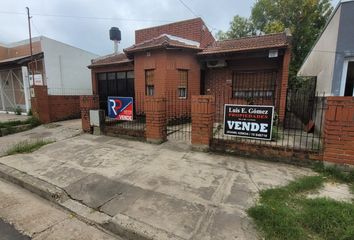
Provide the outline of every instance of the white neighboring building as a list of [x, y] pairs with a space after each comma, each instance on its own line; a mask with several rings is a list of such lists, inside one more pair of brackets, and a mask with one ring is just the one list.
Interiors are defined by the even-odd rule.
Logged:
[[31, 69], [34, 69], [35, 85], [47, 85], [49, 95], [75, 95], [92, 94], [91, 72], [87, 67], [92, 61], [90, 60], [99, 56], [89, 52], [66, 44], [43, 36], [32, 38], [33, 64], [31, 64], [29, 40], [22, 41], [9, 44], [0, 44], [0, 111], [12, 111], [17, 108], [21, 108], [24, 111], [28, 112], [31, 107], [29, 81], [30, 83], [29, 75], [31, 75]]
[[320, 93], [325, 93], [326, 96], [354, 96], [354, 29], [353, 25], [354, 21], [354, 0], [341, 0], [338, 4], [332, 15], [326, 25], [322, 33], [308, 55], [298, 73], [299, 76], [312, 76], [317, 77], [316, 91]]

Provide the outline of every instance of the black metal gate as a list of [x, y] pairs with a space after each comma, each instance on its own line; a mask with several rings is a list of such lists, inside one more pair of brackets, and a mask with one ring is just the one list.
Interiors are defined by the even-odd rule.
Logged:
[[166, 109], [167, 109], [166, 113], [167, 129], [166, 127], [167, 133], [167, 139], [170, 140], [184, 142], [190, 144], [191, 142], [191, 101], [190, 96], [180, 97], [177, 92], [169, 92], [166, 96]]

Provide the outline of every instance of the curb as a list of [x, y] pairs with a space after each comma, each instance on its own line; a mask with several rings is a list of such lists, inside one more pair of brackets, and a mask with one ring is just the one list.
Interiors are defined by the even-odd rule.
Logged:
[[0, 163], [0, 178], [4, 179], [10, 182], [20, 186], [35, 194], [53, 203], [76, 216], [80, 220], [96, 227], [101, 230], [129, 240], [186, 240], [166, 231], [152, 226], [122, 214], [118, 214], [112, 217], [102, 212], [93, 209], [73, 199], [62, 189], [54, 185], [23, 172], [16, 169]]

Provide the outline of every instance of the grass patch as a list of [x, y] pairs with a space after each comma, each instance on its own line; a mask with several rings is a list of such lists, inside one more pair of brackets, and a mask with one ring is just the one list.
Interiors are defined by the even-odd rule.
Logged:
[[[286, 240], [309, 239], [316, 239], [341, 240], [354, 239], [354, 204], [342, 202], [321, 198], [310, 199], [306, 198], [307, 192], [319, 189], [331, 174], [341, 179], [343, 176], [337, 172], [333, 173], [331, 169], [329, 174], [322, 173], [316, 176], [305, 177], [290, 183], [287, 186], [261, 191], [259, 203], [248, 210], [248, 214], [253, 218], [257, 226], [266, 239]], [[343, 178], [348, 180], [348, 177]]]
[[6, 153], [7, 155], [11, 155], [23, 153], [29, 153], [33, 152], [37, 150], [43, 146], [54, 142], [55, 141], [43, 140], [38, 140], [33, 142], [27, 141], [23, 141], [16, 144], [9, 149], [8, 149]]
[[25, 120], [17, 120], [4, 122], [0, 122], [0, 128], [9, 128], [21, 125], [29, 124], [33, 127], [40, 125], [40, 121], [36, 118], [35, 117], [31, 117]]

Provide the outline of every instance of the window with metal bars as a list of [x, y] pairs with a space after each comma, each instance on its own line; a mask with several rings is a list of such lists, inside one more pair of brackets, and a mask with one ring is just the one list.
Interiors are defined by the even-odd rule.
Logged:
[[180, 69], [178, 70], [179, 76], [178, 93], [179, 98], [187, 98], [188, 86], [188, 70]]
[[277, 79], [277, 71], [250, 71], [246, 72], [233, 72], [232, 91], [232, 97], [240, 99], [240, 98], [247, 99], [270, 99], [270, 100], [275, 98], [276, 85]]
[[145, 79], [146, 91], [146, 95], [149, 96], [153, 96], [155, 91], [154, 88], [154, 69], [148, 69], [150, 70], [145, 70]]

